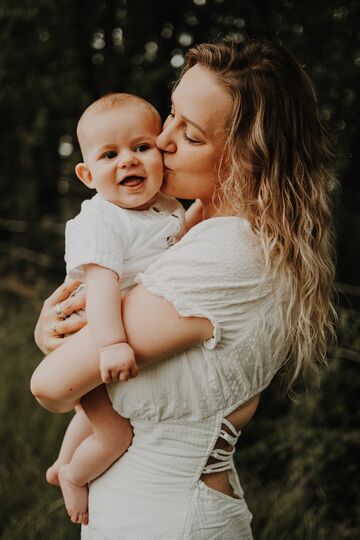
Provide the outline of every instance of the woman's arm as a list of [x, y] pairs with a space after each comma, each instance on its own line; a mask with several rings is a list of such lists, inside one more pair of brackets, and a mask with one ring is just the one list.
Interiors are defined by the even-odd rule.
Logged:
[[207, 318], [181, 316], [170, 302], [160, 296], [155, 295], [150, 292], [142, 285], [137, 285], [123, 300], [123, 320], [129, 344], [133, 347], [140, 369], [146, 366], [173, 355], [180, 351], [200, 344], [204, 341], [211, 338], [213, 334], [213, 328], [211, 323]]
[[[133, 348], [140, 369], [150, 364], [170, 356], [180, 351], [201, 343], [212, 336], [212, 325], [208, 319], [195, 317], [183, 317], [175, 309], [172, 304], [163, 298], [152, 294], [143, 285], [137, 285], [123, 301], [123, 321], [128, 343]], [[73, 336], [62, 340], [61, 354], [58, 347], [42, 361], [34, 372], [31, 382], [31, 391], [42, 405], [55, 412], [64, 412], [72, 409], [82, 396], [101, 383], [99, 368], [98, 352], [89, 330], [85, 327]], [[40, 321], [36, 332], [38, 341], [43, 344], [48, 342], [44, 336], [46, 330]], [[44, 307], [43, 320], [49, 320], [48, 311], [54, 299]], [[73, 324], [65, 319], [61, 331], [65, 333]], [[59, 299], [61, 292], [55, 297]]]

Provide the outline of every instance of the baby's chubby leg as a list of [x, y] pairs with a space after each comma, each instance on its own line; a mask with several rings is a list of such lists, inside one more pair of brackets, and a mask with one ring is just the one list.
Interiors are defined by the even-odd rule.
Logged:
[[75, 407], [76, 412], [70, 422], [65, 433], [58, 456], [54, 463], [46, 470], [46, 479], [49, 484], [60, 486], [58, 476], [59, 468], [63, 465], [69, 463], [76, 449], [84, 439], [92, 433], [92, 428], [90, 423], [80, 404]]
[[72, 522], [86, 524], [88, 520], [88, 489], [87, 484], [92, 480], [100, 475], [125, 452], [131, 443], [133, 433], [130, 422], [116, 413], [113, 409], [104, 385], [101, 385], [84, 396], [81, 400], [82, 407], [92, 427], [93, 433], [84, 440], [75, 451], [69, 464], [61, 466], [59, 472], [59, 479], [67, 510]]

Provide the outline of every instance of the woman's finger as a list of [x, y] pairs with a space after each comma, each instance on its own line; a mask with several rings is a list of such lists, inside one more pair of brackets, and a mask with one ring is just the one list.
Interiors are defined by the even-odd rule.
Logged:
[[63, 335], [72, 334], [76, 332], [85, 326], [87, 322], [85, 318], [76, 314], [74, 314], [64, 320], [57, 319], [54, 323], [51, 324], [50, 328], [52, 333], [56, 335]]
[[50, 306], [54, 306], [59, 303], [67, 299], [73, 291], [81, 285], [81, 282], [77, 280], [69, 279], [58, 287], [45, 301], [44, 304]]
[[46, 336], [39, 345], [38, 343], [38, 345], [42, 352], [46, 355], [48, 354], [59, 347], [63, 344], [65, 339], [61, 336], [51, 335], [46, 335]]
[[68, 317], [69, 316], [76, 311], [78, 311], [85, 308], [86, 302], [86, 294], [87, 293], [83, 292], [78, 294], [70, 296], [69, 298], [61, 302], [60, 306], [62, 313]]
[[[81, 318], [77, 316], [76, 321], [74, 316], [74, 321], [70, 321], [70, 318], [66, 319], [66, 321], [58, 321], [55, 323], [56, 333], [55, 333], [53, 325], [49, 333], [48, 331], [44, 340], [44, 346], [42, 349], [45, 354], [47, 354], [55, 349], [56, 349], [72, 338], [72, 335], [83, 327], [87, 324], [86, 320]], [[72, 331], [63, 331], [69, 327]], [[58, 324], [62, 325], [59, 329]]]
[[46, 345], [49, 352], [50, 352], [56, 349], [62, 345], [66, 339], [60, 336], [55, 336], [53, 337], [49, 337], [46, 342]]

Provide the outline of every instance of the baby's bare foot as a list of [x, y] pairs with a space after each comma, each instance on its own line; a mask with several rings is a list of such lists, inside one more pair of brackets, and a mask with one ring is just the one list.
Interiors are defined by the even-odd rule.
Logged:
[[74, 523], [78, 523], [86, 525], [88, 522], [88, 486], [76, 486], [71, 480], [70, 476], [69, 465], [62, 465], [59, 469], [59, 473], [58, 473], [60, 485], [63, 495], [67, 511], [71, 521]]
[[52, 485], [58, 486], [60, 485], [59, 480], [58, 474], [60, 466], [60, 464], [57, 459], [47, 470], [46, 473], [46, 479], [48, 483]]

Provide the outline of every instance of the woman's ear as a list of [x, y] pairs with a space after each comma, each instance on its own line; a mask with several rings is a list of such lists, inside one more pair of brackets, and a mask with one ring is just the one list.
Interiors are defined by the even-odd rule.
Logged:
[[75, 168], [75, 172], [80, 181], [81, 181], [89, 188], [94, 190], [94, 186], [92, 184], [92, 176], [90, 171], [87, 166], [83, 163], [78, 163]]

